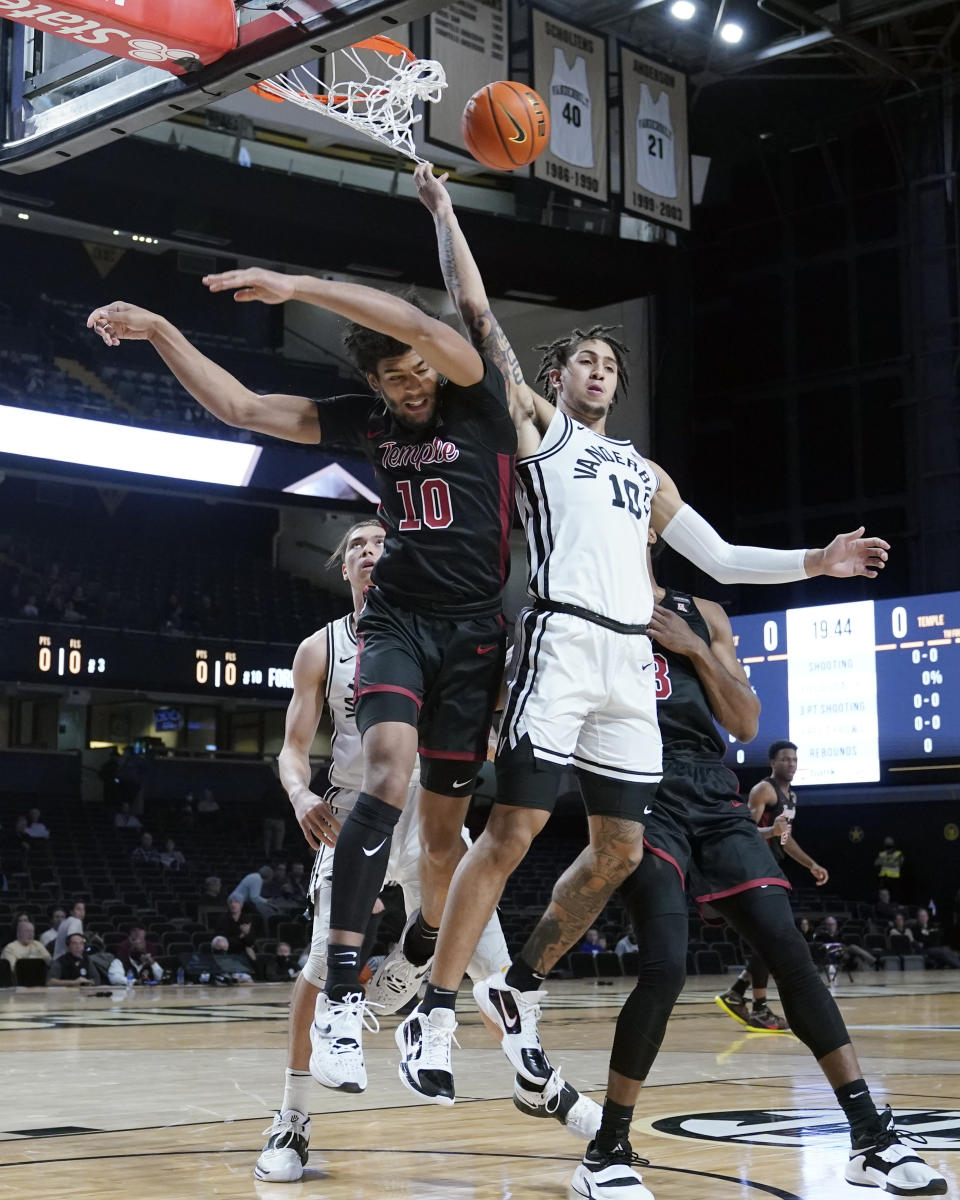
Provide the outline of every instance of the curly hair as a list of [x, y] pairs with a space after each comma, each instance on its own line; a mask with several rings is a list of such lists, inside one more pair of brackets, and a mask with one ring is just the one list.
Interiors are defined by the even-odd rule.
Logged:
[[[376, 374], [378, 365], [382, 359], [401, 356], [412, 348], [390, 336], [370, 329], [356, 322], [349, 322], [343, 336], [343, 347], [365, 380], [368, 374]], [[434, 319], [438, 315], [429, 308], [414, 288], [410, 287], [399, 293], [392, 293]]]
[[613, 351], [617, 366], [618, 374], [617, 395], [622, 388], [625, 392], [629, 384], [629, 375], [626, 360], [630, 348], [610, 334], [620, 326], [595, 325], [585, 330], [576, 327], [568, 334], [546, 344], [538, 345], [533, 348], [542, 352], [536, 382], [542, 385], [543, 395], [552, 403], [556, 402], [555, 390], [549, 380], [549, 371], [562, 369], [584, 342], [595, 339], [606, 342]]

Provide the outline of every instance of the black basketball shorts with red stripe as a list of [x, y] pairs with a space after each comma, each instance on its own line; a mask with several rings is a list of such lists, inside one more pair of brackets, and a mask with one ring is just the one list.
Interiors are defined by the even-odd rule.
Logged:
[[489, 731], [504, 672], [506, 632], [498, 602], [450, 611], [429, 611], [402, 606], [376, 589], [369, 589], [358, 624], [358, 647], [355, 688], [357, 725], [362, 735], [374, 725], [389, 721], [406, 723], [418, 729], [422, 784], [427, 790], [458, 796], [469, 795], [478, 765], [487, 757]]

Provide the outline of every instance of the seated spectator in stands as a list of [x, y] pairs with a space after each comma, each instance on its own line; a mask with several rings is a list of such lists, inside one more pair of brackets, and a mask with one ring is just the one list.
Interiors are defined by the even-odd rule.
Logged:
[[814, 930], [809, 918], [805, 917], [801, 917], [797, 923], [798, 931], [806, 942], [809, 943], [813, 940]]
[[835, 961], [844, 969], [851, 971], [862, 966], [872, 969], [877, 968], [878, 958], [859, 945], [844, 943], [840, 933], [837, 918], [829, 914], [822, 924], [814, 933], [813, 940], [829, 946], [839, 947]]
[[215, 936], [211, 943], [211, 953], [215, 962], [217, 975], [225, 976], [236, 982], [253, 982], [253, 976], [250, 969], [251, 964], [230, 950], [227, 938], [222, 936]]
[[9, 963], [13, 974], [14, 981], [16, 981], [16, 965], [19, 960], [25, 958], [40, 959], [49, 964], [52, 960], [50, 954], [40, 941], [35, 940], [35, 926], [28, 920], [22, 919], [17, 923], [15, 940], [3, 947], [0, 956]]
[[216, 904], [222, 905], [226, 902], [227, 896], [220, 877], [214, 875], [210, 875], [204, 881], [204, 887], [200, 894], [200, 903], [209, 905]]
[[196, 805], [196, 813], [203, 823], [214, 824], [219, 815], [221, 809], [211, 789], [204, 788]]
[[122, 964], [125, 976], [132, 971], [136, 982], [158, 982], [162, 976], [162, 968], [155, 960], [159, 951], [155, 944], [147, 939], [145, 926], [136, 922], [129, 929], [127, 938], [118, 947], [117, 954]]
[[873, 909], [874, 916], [882, 923], [886, 922], [881, 931], [885, 932], [900, 909], [898, 905], [892, 902], [889, 888], [883, 887], [878, 890], [878, 899]]
[[893, 923], [887, 935], [888, 948], [892, 953], [900, 955], [910, 954], [914, 952], [914, 940], [912, 932], [906, 925], [904, 914], [898, 910], [894, 917]]
[[239, 899], [243, 906], [251, 906], [255, 908], [261, 917], [268, 918], [277, 914], [279, 910], [274, 906], [272, 901], [263, 896], [264, 886], [271, 884], [274, 876], [273, 869], [268, 865], [264, 865], [258, 871], [250, 873], [243, 878], [230, 894], [230, 899]]
[[587, 931], [584, 942], [578, 948], [579, 953], [599, 954], [607, 949], [606, 939], [602, 936], [596, 928], [592, 928]]
[[307, 891], [309, 876], [302, 861], [295, 861], [291, 864], [287, 887], [287, 894], [295, 902], [298, 909], [305, 907], [308, 898]]
[[39, 608], [37, 602], [37, 597], [35, 593], [30, 593], [20, 610], [20, 616], [29, 619], [39, 619]]
[[55, 957], [48, 970], [47, 981], [48, 986], [81, 986], [101, 984], [105, 981], [96, 966], [90, 963], [85, 953], [86, 947], [83, 933], [72, 933], [68, 939], [66, 952], [59, 957]]
[[41, 819], [41, 814], [39, 808], [34, 807], [29, 810], [28, 818], [28, 822], [24, 830], [27, 837], [34, 841], [46, 840], [50, 838], [50, 832], [48, 828]]
[[124, 801], [115, 815], [114, 820], [114, 827], [121, 830], [138, 830], [142, 829], [142, 825], [139, 819], [132, 811], [129, 801]]
[[153, 839], [150, 833], [144, 832], [141, 836], [139, 845], [133, 851], [131, 857], [132, 864], [139, 865], [160, 866], [160, 856], [158, 852], [153, 846]]
[[167, 838], [163, 849], [159, 855], [161, 863], [165, 869], [173, 871], [178, 871], [182, 869], [186, 866], [186, 860], [184, 854], [176, 846], [174, 838]]
[[231, 953], [244, 954], [252, 961], [257, 960], [254, 945], [256, 937], [252, 914], [244, 910], [243, 902], [234, 894], [227, 899], [227, 912], [216, 925], [215, 934], [227, 937]]
[[293, 979], [299, 974], [298, 956], [294, 955], [288, 942], [281, 941], [277, 943], [276, 951], [267, 965], [267, 980], [271, 982]]
[[86, 620], [85, 605], [85, 599], [82, 587], [78, 586], [74, 590], [70, 597], [66, 600], [63, 613], [63, 621], [70, 623], [78, 623]]
[[68, 937], [76, 933], [83, 934], [83, 924], [86, 915], [85, 902], [77, 899], [72, 906], [69, 914], [62, 922], [58, 928], [55, 944], [51, 954], [55, 960], [66, 953]]
[[66, 915], [65, 910], [61, 907], [56, 907], [51, 911], [50, 918], [50, 927], [41, 934], [39, 941], [49, 950], [56, 941], [57, 933]]
[[114, 986], [123, 986], [126, 982], [126, 973], [122, 962], [114, 953], [106, 948], [102, 938], [98, 935], [92, 934], [89, 938], [89, 949], [88, 958], [90, 962], [100, 973], [104, 981]]
[[169, 595], [159, 614], [159, 624], [160, 632], [167, 633], [182, 633], [184, 610], [176, 592]]
[[930, 923], [930, 914], [927, 908], [918, 908], [915, 921], [912, 926], [912, 934], [916, 950], [924, 955], [926, 966], [931, 967], [939, 966], [954, 969], [960, 969], [960, 957], [950, 949], [943, 946], [939, 927]]
[[638, 952], [638, 945], [635, 940], [633, 930], [629, 929], [621, 939], [616, 944], [615, 951], [619, 957], [629, 953]]

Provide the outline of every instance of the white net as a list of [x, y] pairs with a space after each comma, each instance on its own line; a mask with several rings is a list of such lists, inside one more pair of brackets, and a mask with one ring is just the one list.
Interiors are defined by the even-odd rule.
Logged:
[[443, 67], [438, 61], [417, 59], [407, 48], [385, 37], [375, 37], [330, 55], [330, 79], [325, 82], [304, 65], [262, 83], [253, 89], [339, 121], [418, 162], [425, 161], [416, 153], [412, 129], [423, 117], [413, 111], [414, 101], [437, 102], [447, 83]]

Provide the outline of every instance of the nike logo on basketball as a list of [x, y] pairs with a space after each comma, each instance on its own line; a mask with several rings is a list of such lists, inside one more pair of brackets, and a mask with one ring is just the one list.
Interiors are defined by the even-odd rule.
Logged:
[[365, 856], [371, 857], [381, 850], [386, 843], [387, 838], [384, 838], [382, 842], [372, 849], [362, 848]]
[[486, 654], [496, 649], [496, 644], [485, 646], [481, 646], [477, 647], [477, 654], [482, 655]]
[[503, 104], [498, 102], [499, 106], [516, 131], [515, 135], [508, 139], [511, 143], [520, 144], [524, 143], [527, 139], [527, 134], [514, 117]]

